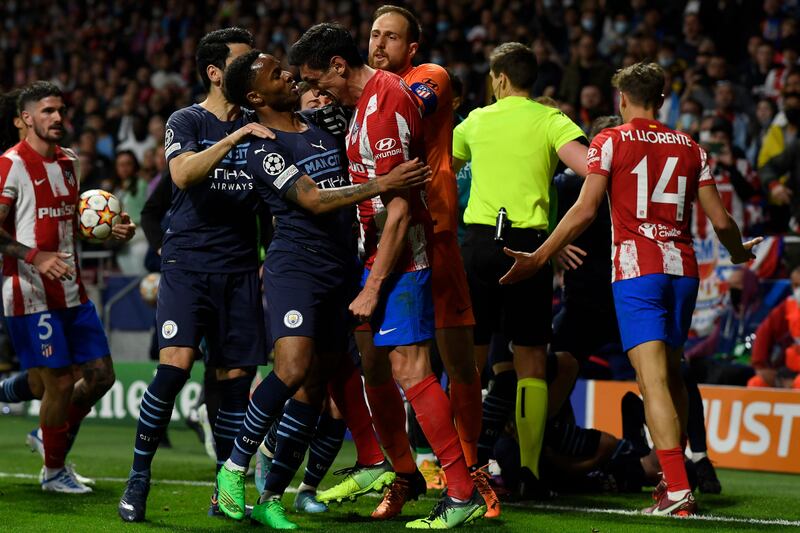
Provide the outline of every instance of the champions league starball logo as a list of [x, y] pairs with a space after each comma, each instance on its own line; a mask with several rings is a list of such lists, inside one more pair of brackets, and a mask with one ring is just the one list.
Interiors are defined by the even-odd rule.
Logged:
[[268, 154], [264, 159], [262, 165], [265, 172], [270, 175], [278, 175], [284, 170], [285, 166], [285, 162], [283, 157], [279, 154], [274, 152]]

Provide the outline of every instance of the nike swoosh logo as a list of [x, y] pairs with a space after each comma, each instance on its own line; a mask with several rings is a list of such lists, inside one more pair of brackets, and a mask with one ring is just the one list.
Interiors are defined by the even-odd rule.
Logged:
[[42, 179], [40, 180], [34, 180], [34, 185], [37, 186], [41, 185], [42, 184], [46, 181], [47, 181], [46, 179]]
[[396, 330], [398, 328], [393, 328], [386, 330], [381, 329], [380, 331], [379, 329], [379, 335], [385, 335], [390, 333]]

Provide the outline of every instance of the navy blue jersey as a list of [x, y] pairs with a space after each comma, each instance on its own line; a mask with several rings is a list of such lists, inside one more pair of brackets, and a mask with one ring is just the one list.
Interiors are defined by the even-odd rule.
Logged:
[[342, 209], [322, 215], [313, 215], [287, 198], [286, 194], [301, 176], [308, 175], [321, 189], [334, 188], [350, 185], [344, 161], [344, 154], [334, 137], [313, 124], [308, 124], [308, 130], [302, 133], [274, 130], [276, 140], [258, 139], [253, 141], [247, 156], [247, 171], [252, 174], [260, 197], [269, 207], [276, 220], [275, 232], [268, 252], [281, 250], [312, 254], [322, 259], [328, 259], [339, 263], [350, 262], [356, 253], [354, 228], [355, 207]]
[[[252, 176], [246, 170], [246, 155], [251, 142], [249, 138], [233, 149], [214, 167], [206, 180], [182, 190], [174, 186], [170, 210], [167, 215], [169, 223], [164, 236], [162, 248], [162, 270], [173, 268], [210, 273], [239, 272], [257, 269], [257, 229], [255, 211], [257, 200]], [[201, 152], [253, 120], [252, 113], [247, 112], [235, 121], [222, 121], [199, 105], [195, 104], [172, 113], [166, 125], [165, 154], [168, 161], [186, 152]]]

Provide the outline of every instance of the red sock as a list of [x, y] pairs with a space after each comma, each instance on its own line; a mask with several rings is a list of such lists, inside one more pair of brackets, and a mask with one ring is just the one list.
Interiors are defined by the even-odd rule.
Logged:
[[365, 387], [368, 400], [374, 414], [373, 423], [382, 444], [396, 472], [408, 474], [415, 472], [417, 468], [411, 453], [410, 445], [406, 431], [406, 424], [405, 411], [400, 393], [394, 381], [391, 379], [382, 385]]
[[334, 378], [329, 384], [329, 392], [337, 407], [343, 415], [346, 423], [352, 435], [357, 452], [357, 462], [362, 465], [372, 465], [382, 462], [385, 458], [374, 432], [371, 416], [364, 397], [364, 391], [360, 373], [347, 356], [345, 366]]
[[691, 490], [689, 484], [684, 461], [684, 454], [681, 448], [677, 447], [672, 449], [662, 450], [656, 450], [657, 455], [668, 491], [673, 492], [684, 490]]
[[472, 496], [474, 484], [468, 472], [458, 436], [453, 423], [452, 409], [449, 400], [440, 386], [435, 376], [431, 374], [422, 381], [406, 390], [406, 397], [415, 410], [418, 422], [436, 455], [441, 463], [446, 475], [449, 495], [459, 499], [466, 500]]
[[59, 427], [54, 427], [42, 426], [42, 438], [45, 451], [45, 456], [44, 460], [46, 468], [55, 469], [64, 468], [67, 445], [67, 431], [70, 426], [66, 423]]
[[478, 465], [477, 446], [481, 431], [482, 395], [480, 378], [476, 370], [472, 383], [466, 384], [455, 381], [450, 381], [450, 400], [454, 414], [455, 423], [466, 463], [470, 467]]

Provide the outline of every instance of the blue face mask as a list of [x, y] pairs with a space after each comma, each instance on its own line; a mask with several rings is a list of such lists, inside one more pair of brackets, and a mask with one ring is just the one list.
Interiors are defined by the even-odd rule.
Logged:
[[446, 20], [441, 20], [439, 21], [438, 21], [436, 26], [438, 32], [443, 33], [448, 31], [450, 26], [449, 22]]
[[618, 34], [619, 35], [624, 34], [626, 33], [628, 29], [628, 25], [627, 21], [622, 20], [618, 20], [614, 22], [613, 26], [614, 32]]
[[689, 127], [698, 121], [698, 117], [691, 113], [682, 113], [679, 118], [679, 122], [682, 127], [687, 128]]
[[581, 20], [581, 25], [583, 29], [589, 32], [593, 31], [595, 24], [594, 19], [589, 18], [585, 18]]
[[674, 58], [672, 57], [663, 57], [658, 59], [658, 62], [661, 67], [666, 68], [671, 67], [674, 63]]

